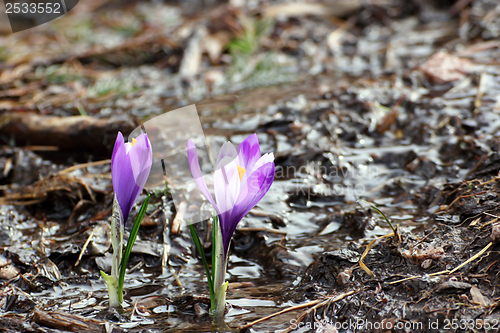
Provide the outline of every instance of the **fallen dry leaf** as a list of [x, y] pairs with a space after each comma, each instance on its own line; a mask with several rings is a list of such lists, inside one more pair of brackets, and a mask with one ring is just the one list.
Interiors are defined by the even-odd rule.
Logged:
[[472, 69], [472, 61], [452, 55], [444, 51], [440, 51], [432, 56], [419, 67], [425, 75], [428, 76], [431, 81], [438, 84], [443, 84], [463, 79]]
[[490, 305], [491, 304], [491, 300], [490, 300], [486, 297], [482, 295], [480, 291], [476, 286], [472, 286], [470, 290], [473, 300], [475, 303], [479, 303], [482, 307], [486, 307]]
[[411, 260], [415, 262], [421, 263], [427, 259], [438, 260], [446, 254], [443, 248], [441, 247], [428, 247], [424, 249], [420, 249], [406, 250], [402, 251], [402, 255]]

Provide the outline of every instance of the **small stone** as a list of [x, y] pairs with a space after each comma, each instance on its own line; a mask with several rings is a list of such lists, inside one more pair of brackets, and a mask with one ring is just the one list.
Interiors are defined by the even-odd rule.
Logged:
[[423, 261], [421, 265], [421, 266], [423, 269], [427, 269], [431, 266], [433, 261], [431, 260], [433, 259], [427, 259]]
[[12, 265], [10, 265], [0, 268], [0, 279], [10, 280], [17, 276], [20, 272], [20, 270], [16, 267]]
[[349, 281], [352, 275], [353, 274], [349, 271], [343, 271], [338, 274], [336, 279], [338, 284], [343, 285], [347, 284]]
[[492, 241], [495, 242], [499, 241], [500, 239], [500, 223], [496, 223], [492, 225], [491, 237], [490, 235]]
[[137, 313], [141, 315], [142, 316], [150, 316], [151, 314], [151, 313], [147, 308], [142, 305], [137, 305], [136, 308]]
[[197, 317], [201, 317], [208, 313], [207, 311], [204, 307], [197, 303], [194, 304], [194, 309]]

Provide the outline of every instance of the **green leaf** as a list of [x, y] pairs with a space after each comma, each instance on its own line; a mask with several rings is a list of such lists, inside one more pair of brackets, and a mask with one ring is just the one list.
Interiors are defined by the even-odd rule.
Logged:
[[[217, 269], [216, 264], [216, 243], [218, 232], [219, 223], [218, 222], [218, 216], [215, 212], [215, 214], [212, 220], [212, 273], [213, 271], [212, 283], [215, 283], [215, 270]], [[215, 309], [216, 293], [215, 287], [213, 287], [214, 291], [214, 295], [211, 299], [211, 309]]]
[[371, 208], [377, 211], [386, 221], [389, 225], [393, 231], [396, 236], [396, 231], [394, 227], [392, 225], [388, 218], [386, 217], [384, 213], [379, 210], [375, 205], [371, 205]]
[[118, 293], [117, 283], [116, 279], [111, 276], [107, 274], [101, 270], [100, 272], [107, 285], [108, 288], [109, 302], [110, 307], [115, 308], [116, 308], [120, 307], [121, 303], [119, 300], [120, 297]]
[[216, 265], [215, 260], [216, 262], [216, 257], [215, 253], [216, 249], [215, 242], [216, 244], [216, 238], [218, 234], [218, 229], [219, 225], [218, 220], [218, 216], [216, 213], [214, 217], [213, 216], [212, 229], [212, 270], [214, 270], [216, 266], [214, 265]]
[[120, 266], [120, 270], [118, 284], [118, 289], [119, 295], [121, 299], [118, 301], [123, 302], [123, 290], [124, 278], [127, 265], [133, 245], [135, 242], [140, 226], [143, 219], [149, 203], [150, 195], [148, 195], [141, 208], [132, 229], [124, 252], [121, 261]]
[[101, 270], [101, 272], [100, 270], [101, 275], [107, 284], [109, 282], [107, 281], [112, 281], [112, 277], [107, 274]]
[[198, 251], [199, 252], [203, 262], [206, 272], [210, 293], [210, 299], [213, 300], [214, 298], [214, 291], [213, 280], [209, 270], [208, 263], [205, 256], [204, 251], [198, 236], [194, 227], [192, 224], [188, 224], [193, 240]]

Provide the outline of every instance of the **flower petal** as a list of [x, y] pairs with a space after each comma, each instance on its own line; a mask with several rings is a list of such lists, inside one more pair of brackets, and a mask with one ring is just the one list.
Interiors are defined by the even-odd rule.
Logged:
[[221, 223], [221, 225], [226, 224], [230, 217], [240, 189], [240, 181], [238, 173], [238, 160], [230, 157], [231, 156], [225, 156], [219, 163], [216, 168], [214, 182], [214, 186], [216, 201], [219, 208], [219, 216]]
[[242, 142], [240, 144], [237, 149], [240, 166], [244, 168], [247, 172], [251, 173], [255, 170], [254, 165], [261, 157], [260, 147], [258, 139], [257, 134], [254, 133], [248, 137]]
[[263, 165], [252, 173], [248, 178], [246, 182], [242, 183], [239, 195], [234, 210], [236, 213], [232, 215], [232, 218], [238, 218], [240, 219], [257, 204], [268, 191], [274, 179], [275, 173], [275, 166], [274, 162], [270, 162]]
[[141, 190], [141, 188], [136, 184], [129, 156], [127, 154], [123, 136], [119, 131], [115, 144], [112, 156], [111, 168], [113, 189], [121, 209], [124, 223], [126, 222], [131, 209]]
[[[223, 212], [232, 208], [239, 192], [240, 186], [240, 181], [238, 169], [238, 159], [236, 159], [231, 156], [224, 156], [216, 166], [214, 188], [216, 195], [216, 201], [221, 212]], [[220, 203], [224, 201], [228, 202], [223, 209]], [[234, 150], [235, 154], [236, 150]]]
[[275, 174], [275, 166], [274, 162], [270, 162], [261, 166], [257, 169], [248, 177], [246, 182], [242, 182], [238, 199], [232, 210], [231, 216], [228, 220], [229, 222], [221, 226], [225, 252], [227, 253], [231, 237], [235, 230], [238, 223], [264, 196], [267, 193], [273, 182]]
[[199, 188], [203, 194], [216, 210], [217, 214], [219, 214], [219, 209], [209, 191], [202, 174], [198, 159], [197, 151], [196, 147], [192, 141], [193, 140], [188, 140], [187, 146], [188, 150], [187, 152], [188, 156], [188, 161], [191, 172], [196, 183]]
[[148, 138], [146, 133], [143, 133], [138, 136], [134, 145], [130, 149], [128, 153], [132, 168], [135, 182], [141, 189], [145, 185], [151, 169], [152, 161], [152, 153], [151, 144]]
[[273, 153], [266, 153], [258, 159], [258, 161], [254, 164], [252, 168], [249, 172], [245, 172], [242, 179], [241, 180], [242, 183], [246, 182], [248, 178], [254, 171], [258, 169], [263, 165], [269, 163], [274, 162], [274, 157]]
[[[233, 144], [228, 141], [222, 145], [222, 146], [219, 153], [216, 165], [217, 166], [220, 164], [221, 160], [225, 159], [229, 161], [226, 164], [231, 160], [236, 158], [238, 155], [237, 151]], [[228, 160], [229, 157], [230, 160]]]
[[[274, 162], [275, 158], [273, 153], [267, 153], [263, 155], [262, 155], [254, 165], [254, 170], [256, 170], [258, 169], [265, 164], [269, 163]], [[250, 173], [253, 173], [253, 171], [250, 171]]]
[[238, 147], [235, 154], [234, 146], [228, 142], [224, 143], [219, 153], [214, 176], [215, 203], [203, 179], [198, 160], [196, 148], [192, 141], [188, 140], [188, 158], [191, 171], [199, 188], [215, 208], [219, 217], [223, 240], [224, 254], [227, 255], [230, 240], [239, 222], [262, 198], [268, 191], [271, 186], [275, 176], [274, 154], [267, 154], [261, 156], [257, 134], [253, 134], [244, 140]]
[[114, 162], [118, 155], [121, 156], [122, 154], [122, 149], [124, 153], [125, 152], [124, 145], [124, 140], [123, 136], [121, 132], [118, 132], [117, 137], [115, 141], [114, 149], [113, 149], [111, 162], [112, 176], [113, 178], [113, 166], [115, 162]]

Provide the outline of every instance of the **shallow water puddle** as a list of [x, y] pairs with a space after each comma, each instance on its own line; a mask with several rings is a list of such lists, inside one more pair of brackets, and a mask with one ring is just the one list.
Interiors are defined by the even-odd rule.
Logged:
[[[1, 103], [17, 110], [31, 109], [65, 115], [82, 113], [72, 104], [74, 87], [90, 92], [81, 102], [96, 119], [117, 116], [151, 117], [196, 101], [210, 149], [215, 150], [227, 139], [237, 144], [256, 131], [263, 151], [276, 153], [277, 177], [266, 197], [240, 223], [233, 241], [227, 276], [229, 282], [227, 330], [341, 289], [346, 285], [335, 279], [344, 272], [350, 288], [368, 287], [370, 292], [317, 313], [334, 320], [351, 311], [353, 317], [376, 315], [405, 317], [401, 300], [421, 299], [408, 290], [426, 290], [430, 280], [410, 280], [409, 285], [388, 287], [387, 281], [427, 272], [441, 265], [440, 258], [455, 248], [460, 249], [454, 258], [446, 257], [446, 268], [453, 268], [461, 254], [477, 253], [487, 240], [449, 228], [463, 223], [463, 216], [439, 210], [448, 205], [461, 213], [495, 204], [495, 199], [482, 192], [469, 194], [480, 182], [473, 182], [460, 194], [470, 201], [453, 207], [444, 193], [455, 201], [453, 185], [463, 180], [486, 154], [497, 151], [500, 122], [498, 95], [500, 77], [496, 61], [498, 53], [493, 16], [477, 16], [479, 12], [493, 12], [495, 1], [471, 1], [460, 20], [446, 9], [424, 1], [422, 7], [402, 1], [388, 1], [381, 5], [365, 5], [340, 25], [318, 15], [279, 19], [261, 54], [250, 55], [247, 62], [256, 66], [267, 55], [271, 69], [264, 66], [242, 81], [232, 81], [225, 71], [236, 70], [227, 63], [236, 60], [226, 52], [221, 59], [204, 59], [197, 74], [187, 78], [176, 73], [197, 24], [182, 25], [179, 8], [146, 3], [138, 5], [139, 12], [149, 13], [146, 19], [137, 17], [133, 5], [125, 11], [129, 20], [151, 24], [168, 21], [161, 35], [179, 39], [173, 43], [154, 40], [143, 45], [145, 59], [121, 52], [86, 57], [75, 67], [84, 80], [61, 76], [62, 83], [51, 84], [48, 68], [41, 65], [32, 76], [20, 76], [6, 83]], [[97, 159], [94, 155], [73, 156], [73, 152], [35, 152], [29, 148], [11, 147], [11, 139], [0, 157], [1, 193], [10, 198], [0, 208], [0, 244], [5, 251], [0, 259], [0, 273], [6, 282], [4, 304], [8, 313], [29, 313], [36, 305], [48, 310], [58, 309], [88, 317], [111, 320], [127, 331], [142, 332], [146, 330], [210, 332], [216, 329], [208, 319], [208, 290], [203, 266], [196, 255], [185, 225], [174, 231], [171, 224], [177, 212], [164, 188], [152, 190], [153, 200], [126, 274], [124, 311], [118, 314], [107, 310], [107, 289], [98, 271], [109, 266], [109, 239], [107, 226], [111, 202], [109, 164], [99, 164], [58, 175], [62, 168]], [[130, 31], [104, 14], [105, 32], [93, 34], [93, 18], [76, 18], [69, 32], [83, 34], [80, 49], [104, 34], [114, 39], [109, 46], [120, 45], [130, 36], [141, 35], [138, 22]], [[382, 217], [357, 200], [376, 204], [401, 231], [408, 247], [403, 252], [393, 240], [378, 241], [367, 258], [368, 266], [380, 275], [376, 281], [359, 268], [351, 269], [369, 241], [392, 232]], [[433, 68], [426, 74], [420, 66], [441, 48], [448, 50], [447, 59], [473, 62], [468, 70], [443, 72]], [[266, 332], [288, 328], [304, 311], [297, 310], [249, 327], [250, 332]], [[45, 42], [65, 48], [51, 30], [45, 38], [42, 31], [33, 36], [37, 51]], [[42, 90], [33, 95], [16, 95], [20, 82], [40, 84]], [[424, 313], [439, 313], [441, 307], [428, 302], [425, 309], [413, 309], [417, 317]], [[206, 224], [199, 224], [200, 236], [210, 246]], [[433, 239], [431, 233], [438, 229], [452, 236]], [[489, 265], [467, 282], [471, 284], [489, 271]], [[495, 162], [479, 171], [485, 174], [497, 170]], [[377, 301], [367, 309], [360, 309], [368, 297]], [[93, 239], [79, 260], [82, 249], [94, 231]], [[484, 44], [468, 46], [481, 36], [485, 38]], [[448, 75], [457, 75], [457, 80], [442, 80]], [[418, 243], [424, 233], [430, 242]], [[230, 9], [225, 15], [237, 21]], [[425, 265], [419, 260], [433, 256]], [[21, 270], [24, 275], [10, 281]], [[297, 81], [275, 85], [293, 79]]]

